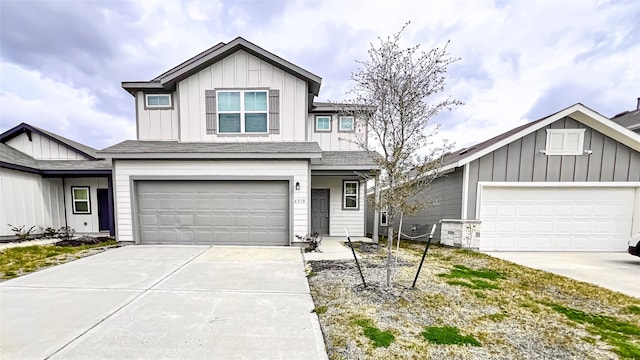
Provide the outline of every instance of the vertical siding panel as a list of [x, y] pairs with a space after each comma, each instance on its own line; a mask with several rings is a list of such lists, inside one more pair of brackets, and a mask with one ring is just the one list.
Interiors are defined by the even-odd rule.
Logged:
[[542, 128], [535, 132], [535, 142], [533, 166], [533, 181], [546, 181], [547, 177], [546, 175], [547, 165], [547, 156], [538, 151], [542, 149], [546, 149], [546, 128]]
[[629, 170], [628, 181], [640, 181], [640, 154], [639, 152], [633, 151], [630, 158], [629, 165]]
[[591, 130], [591, 149], [593, 152], [589, 157], [588, 172], [587, 177], [587, 181], [600, 181], [600, 176], [603, 158], [604, 137], [601, 133]]
[[507, 146], [503, 146], [495, 151], [494, 152], [492, 168], [492, 181], [506, 181], [507, 157]]
[[535, 147], [536, 133], [531, 133], [522, 138], [521, 149], [519, 164], [519, 181], [526, 181], [528, 182], [533, 181], [533, 167], [535, 158], [538, 153]]
[[518, 139], [512, 143], [507, 146], [507, 158], [506, 181], [518, 181], [521, 166], [520, 162], [520, 158], [522, 150], [522, 139]]
[[188, 86], [189, 101], [188, 105], [190, 109], [188, 132], [190, 141], [201, 141], [205, 131], [203, 124], [204, 120], [204, 111], [202, 111], [203, 115], [201, 118], [200, 114], [201, 98], [204, 98], [204, 93], [200, 94], [199, 78], [196, 76], [192, 76], [188, 78]]
[[475, 219], [476, 213], [477, 191], [477, 186], [479, 179], [479, 158], [469, 164], [468, 194], [467, 219]]
[[231, 88], [235, 86], [235, 82], [236, 78], [235, 73], [235, 53], [222, 60], [223, 73], [222, 80], [222, 86], [226, 88]]
[[[584, 154], [576, 157], [574, 167], [574, 181], [587, 181], [587, 177], [589, 165], [589, 159], [590, 155]], [[591, 149], [591, 141], [592, 131], [590, 128], [586, 128], [584, 135], [584, 149]], [[583, 125], [581, 128], [585, 128]]]
[[235, 55], [235, 69], [236, 76], [235, 85], [237, 87], [247, 87], [248, 83], [247, 76], [248, 78], [248, 66], [247, 61], [248, 53], [242, 51], [238, 51]]
[[260, 86], [264, 86], [274, 88], [278, 88], [282, 89], [282, 82], [281, 84], [282, 77], [275, 74], [277, 72], [281, 72], [280, 70], [263, 61], [260, 61]]
[[630, 160], [631, 156], [631, 149], [623, 145], [618, 143], [616, 147], [616, 159], [614, 167], [613, 181], [627, 181], [630, 172], [629, 165]]
[[560, 177], [559, 181], [574, 181], [574, 174], [576, 158], [580, 156], [562, 156], [561, 159]]
[[[553, 155], [555, 156], [546, 156], [547, 160], [546, 173], [546, 181], [560, 181], [560, 176], [562, 163], [565, 157], [561, 156]], [[567, 117], [561, 119], [550, 124], [549, 128], [554, 129], [562, 129], [566, 127]], [[545, 141], [546, 139], [546, 129], [545, 131]], [[546, 147], [546, 141], [545, 143], [545, 149]]]
[[601, 173], [600, 181], [613, 181], [613, 176], [614, 168], [616, 160], [616, 142], [608, 137], [604, 137], [603, 155]]

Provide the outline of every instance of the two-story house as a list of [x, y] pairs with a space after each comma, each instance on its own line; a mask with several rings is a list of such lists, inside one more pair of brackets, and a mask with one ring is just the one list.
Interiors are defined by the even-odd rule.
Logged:
[[239, 37], [228, 43], [220, 43], [149, 81], [122, 82], [122, 87], [135, 97], [137, 140], [128, 140], [105, 149], [100, 153], [113, 161], [114, 194], [117, 222], [117, 238], [121, 241], [143, 244], [290, 245], [296, 241], [296, 236], [316, 232], [328, 235], [344, 235], [344, 227], [354, 236], [365, 235], [366, 187], [363, 177], [376, 172], [377, 167], [368, 155], [353, 143], [357, 136], [365, 136], [367, 129], [352, 117], [341, 116], [334, 105], [312, 102], [320, 91], [321, 78]]

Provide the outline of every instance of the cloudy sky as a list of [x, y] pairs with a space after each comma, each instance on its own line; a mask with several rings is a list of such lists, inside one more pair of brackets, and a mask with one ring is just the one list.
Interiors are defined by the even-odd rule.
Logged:
[[550, 1], [466, 0], [322, 1], [318, 0], [136, 1], [0, 0], [0, 132], [25, 121], [99, 149], [123, 140], [135, 138], [134, 98], [120, 87], [121, 81], [147, 80], [221, 41], [226, 42], [240, 36], [322, 77], [322, 87], [318, 100], [341, 101], [352, 85], [348, 79], [357, 66], [355, 60], [365, 60], [370, 42], [398, 31], [406, 21], [412, 21], [402, 37], [405, 45], [420, 44], [426, 49], [450, 42], [450, 53], [462, 59], [450, 67], [447, 93], [466, 104], [434, 120], [442, 124], [441, 135], [461, 147], [484, 140], [523, 123], [545, 116], [578, 102], [582, 103], [608, 117], [635, 107], [640, 87], [640, 1], [596, 1], [556, 0]]

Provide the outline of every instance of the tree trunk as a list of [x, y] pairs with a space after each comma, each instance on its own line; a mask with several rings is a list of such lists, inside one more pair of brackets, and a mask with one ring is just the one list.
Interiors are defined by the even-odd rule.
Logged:
[[387, 288], [391, 288], [391, 282], [392, 260], [392, 254], [393, 232], [393, 228], [392, 224], [389, 224], [388, 228], [387, 251], [387, 277], [386, 282]]

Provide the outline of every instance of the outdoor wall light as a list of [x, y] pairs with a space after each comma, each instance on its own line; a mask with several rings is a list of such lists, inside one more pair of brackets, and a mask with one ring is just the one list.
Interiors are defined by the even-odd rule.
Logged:
[[295, 184], [295, 190], [300, 190], [300, 184], [301, 183], [297, 182]]

